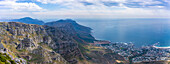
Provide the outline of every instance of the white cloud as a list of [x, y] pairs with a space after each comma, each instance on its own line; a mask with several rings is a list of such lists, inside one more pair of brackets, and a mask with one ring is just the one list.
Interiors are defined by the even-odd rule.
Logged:
[[38, 11], [43, 10], [43, 9], [34, 3], [17, 3], [16, 0], [3, 0], [5, 1], [0, 1], [0, 6], [1, 4], [0, 9], [6, 9], [8, 12], [8, 10], [19, 11]]
[[34, 3], [19, 3], [15, 2], [18, 0], [2, 0], [4, 1], [0, 1], [0, 10], [1, 14], [0, 12], [0, 18], [18, 18], [28, 16], [33, 16], [31, 14], [33, 13], [31, 12], [36, 12], [44, 10], [44, 9]]
[[[156, 4], [161, 3], [161, 2], [154, 0], [35, 0], [37, 1], [45, 4], [50, 3], [54, 3], [52, 4], [59, 3], [63, 3], [76, 2], [82, 2], [82, 1], [96, 3], [98, 3], [101, 2], [99, 3], [104, 2], [116, 2], [121, 3], [134, 2], [141, 2], [147, 4]], [[165, 0], [163, 1], [169, 2], [169, 0]]]
[[138, 8], [127, 8], [124, 10], [113, 10], [105, 9], [89, 10], [91, 11], [87, 10], [66, 10], [50, 11], [38, 12], [34, 12], [33, 15], [43, 16], [41, 17], [43, 18], [52, 18], [50, 19], [55, 18], [170, 18], [170, 14], [167, 13], [170, 13], [170, 11], [168, 10], [156, 10], [158, 9], [149, 10]]
[[158, 1], [149, 0], [147, 1], [142, 1], [141, 5], [146, 5], [159, 4], [164, 4], [162, 2]]
[[[70, 9], [70, 8], [73, 9], [80, 8], [87, 9], [88, 8], [89, 10], [89, 7], [84, 5], [82, 2], [86, 2], [93, 3], [93, 5], [90, 5], [90, 8], [94, 9], [95, 8], [101, 8], [105, 6], [107, 6], [102, 3], [105, 2], [115, 2], [119, 4], [119, 6], [110, 6], [110, 8], [115, 8], [113, 7], [118, 8], [126, 8], [128, 7], [124, 4], [126, 3], [126, 4], [134, 2], [139, 2], [139, 6], [140, 5], [144, 7], [146, 7], [148, 5], [155, 5], [155, 6], [149, 6], [152, 8], [153, 7], [155, 9], [157, 7], [158, 8], [162, 7], [160, 8], [163, 8], [163, 6], [156, 6], [157, 4], [164, 4], [160, 1], [156, 0], [35, 0], [37, 1], [45, 4], [49, 3], [54, 4], [58, 4], [62, 6], [64, 6]], [[170, 2], [168, 0], [164, 0], [166, 2]], [[131, 5], [134, 6], [136, 5]]]
[[170, 0], [162, 0], [168, 3], [170, 3]]
[[81, 2], [83, 1], [88, 2], [92, 2], [94, 3], [97, 2], [95, 3], [100, 2], [109, 2], [107, 1], [112, 2], [110, 1], [115, 2], [125, 2], [127, 0], [38, 0], [36, 1], [41, 2], [45, 4], [50, 3], [60, 3], [73, 2]]
[[[1, 17], [16, 17], [31, 16], [37, 18], [42, 18], [46, 19], [53, 18], [160, 18], [170, 18], [170, 11], [166, 9], [163, 9], [166, 7], [162, 6], [158, 6], [160, 5], [154, 6], [148, 6], [148, 8], [131, 8], [125, 5], [124, 3], [135, 2], [141, 2], [140, 5], [156, 4], [160, 4], [162, 3], [158, 1], [148, 0], [35, 0], [42, 3], [45, 5], [52, 4], [57, 4], [64, 7], [61, 9], [56, 9], [52, 11], [53, 10], [45, 10], [43, 9], [39, 6], [34, 3], [16, 3], [16, 0], [6, 0], [5, 3], [4, 3], [0, 1], [0, 5], [6, 5], [4, 6], [0, 6], [0, 8], [11, 8], [9, 9], [11, 10], [7, 11], [4, 9], [3, 9], [4, 11], [2, 13], [0, 13]], [[120, 4], [117, 6], [107, 6], [102, 3], [105, 2], [116, 2]], [[89, 2], [94, 4], [92, 5], [85, 5], [81, 2]], [[29, 12], [31, 11], [38, 11], [36, 12]], [[1, 10], [0, 10], [0, 12], [3, 11]], [[169, 0], [165, 0], [167, 1]], [[44, 11], [41, 11], [42, 10]]]
[[153, 9], [156, 8], [154, 9], [161, 8], [159, 9], [164, 8], [166, 7], [164, 6], [148, 6], [148, 7]]

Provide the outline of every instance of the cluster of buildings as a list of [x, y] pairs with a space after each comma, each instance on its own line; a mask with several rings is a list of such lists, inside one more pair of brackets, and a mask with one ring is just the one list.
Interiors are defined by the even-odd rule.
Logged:
[[133, 58], [133, 60], [132, 58], [133, 62], [144, 62], [157, 61], [169, 61], [170, 59], [170, 49], [168, 48], [156, 48], [152, 46], [145, 46], [147, 47], [142, 47], [142, 49], [146, 49], [148, 51], [146, 53], [141, 56]]
[[168, 48], [156, 48], [153, 46], [144, 46], [140, 48], [136, 48], [133, 43], [122, 43], [124, 42], [120, 43], [120, 42], [118, 43], [109, 43], [109, 45], [103, 45], [105, 46], [101, 45], [97, 45], [97, 46], [101, 46], [105, 48], [110, 49], [114, 52], [117, 53], [125, 58], [125, 59], [134, 63], [142, 62], [157, 61], [166, 61], [170, 60], [170, 49]]

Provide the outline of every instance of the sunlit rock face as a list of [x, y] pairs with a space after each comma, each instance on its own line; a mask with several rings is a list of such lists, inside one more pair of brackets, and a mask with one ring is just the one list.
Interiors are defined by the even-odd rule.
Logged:
[[66, 33], [68, 32], [66, 31], [61, 28], [53, 27], [38, 25], [31, 24], [27, 24], [16, 22], [1, 22], [0, 25], [0, 40], [4, 47], [8, 49], [17, 57], [26, 58], [24, 59], [28, 60], [28, 63], [65, 63], [63, 64], [69, 63], [73, 64], [77, 62], [77, 59], [75, 58], [81, 57], [81, 54], [78, 48], [78, 47], [77, 43], [73, 39], [73, 37]]

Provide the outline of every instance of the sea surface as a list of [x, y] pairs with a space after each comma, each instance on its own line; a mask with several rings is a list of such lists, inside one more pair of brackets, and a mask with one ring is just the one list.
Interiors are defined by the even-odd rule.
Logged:
[[112, 42], [130, 42], [134, 43], [137, 47], [139, 47], [143, 45], [151, 45], [158, 42], [161, 44], [157, 46], [163, 47], [167, 47], [170, 46], [170, 19], [76, 19], [76, 20], [79, 24], [87, 26], [93, 29], [92, 31], [92, 35], [97, 39], [106, 40], [108, 40]]

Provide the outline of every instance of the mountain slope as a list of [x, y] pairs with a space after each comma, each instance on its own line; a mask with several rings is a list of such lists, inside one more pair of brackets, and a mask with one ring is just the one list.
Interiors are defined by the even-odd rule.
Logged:
[[67, 20], [60, 20], [52, 22], [48, 22], [43, 25], [46, 25], [55, 27], [62, 28], [68, 32], [68, 33], [81, 39], [82, 39], [87, 42], [91, 43], [96, 39], [91, 35], [91, 31], [92, 29], [91, 28], [80, 25], [77, 23], [76, 22], [76, 21], [69, 19], [65, 19]]
[[83, 59], [77, 59], [81, 61], [78, 62], [78, 64], [114, 64], [119, 63], [116, 61], [123, 61], [121, 62], [126, 63], [125, 59], [121, 56], [115, 53], [114, 53], [110, 50], [105, 49], [105, 48], [89, 45], [90, 43], [94, 43], [92, 42], [96, 40], [95, 39], [91, 34], [91, 30], [92, 30], [91, 28], [80, 25], [77, 23], [76, 22], [76, 21], [69, 19], [65, 19], [67, 20], [60, 20], [52, 22], [51, 22], [46, 23], [44, 24], [52, 27], [62, 28], [61, 29], [66, 31], [66, 33], [73, 37], [74, 40], [78, 43], [78, 47], [80, 50], [80, 51], [82, 54]]
[[30, 24], [34, 24], [43, 25], [45, 23], [42, 21], [37, 19], [33, 19], [29, 17], [23, 17], [25, 18], [15, 19], [9, 20], [13, 22], [18, 22]]
[[72, 64], [74, 64], [77, 62], [76, 58], [81, 58], [81, 53], [78, 48], [77, 44], [75, 42], [72, 38], [72, 37], [65, 33], [66, 32], [58, 28], [54, 27], [43, 26], [39, 25], [31, 24], [27, 24], [16, 22], [1, 22], [0, 25], [0, 40], [4, 47], [13, 53], [12, 55], [16, 57], [18, 57], [25, 58], [28, 62], [29, 63], [56, 63], [56, 62], [60, 64], [60, 63], [64, 64], [68, 62]]
[[[7, 49], [8, 54], [13, 58], [22, 58], [26, 60], [28, 64], [73, 64], [108, 64], [117, 63], [115, 60], [125, 61], [122, 58], [122, 57], [116, 54], [112, 54], [112, 51], [108, 51], [107, 49], [90, 45], [88, 44], [92, 42], [85, 41], [87, 40], [80, 38], [82, 35], [89, 38], [85, 38], [87, 39], [92, 38], [94, 37], [90, 37], [87, 35], [90, 35], [89, 30], [80, 30], [80, 32], [77, 30], [76, 29], [73, 24], [69, 23], [61, 23], [60, 25], [65, 27], [56, 27], [43, 25], [29, 24], [22, 23], [18, 22], [0, 22], [0, 43], [4, 45], [0, 47], [5, 47], [3, 48]], [[86, 27], [82, 27], [82, 28], [86, 29]], [[77, 25], [77, 27], [81, 27], [80, 26]], [[77, 35], [81, 35], [80, 37]], [[95, 39], [91, 40], [94, 41], [94, 40]], [[84, 33], [80, 33], [81, 32], [82, 32]]]

